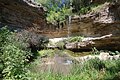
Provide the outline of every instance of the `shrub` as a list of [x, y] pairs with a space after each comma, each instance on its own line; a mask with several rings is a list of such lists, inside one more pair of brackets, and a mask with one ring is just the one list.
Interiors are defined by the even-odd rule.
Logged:
[[112, 79], [115, 80], [120, 80], [120, 72], [119, 72], [117, 73], [116, 73], [114, 78]]
[[100, 54], [100, 51], [98, 50], [94, 47], [92, 49], [92, 54], [96, 55]]
[[45, 48], [47, 44], [49, 41], [49, 39], [47, 37], [43, 36], [42, 36], [39, 34], [32, 32], [27, 31], [23, 31], [21, 32], [20, 32], [17, 34], [16, 35], [17, 40], [20, 41], [21, 41], [27, 44], [28, 46], [26, 47], [30, 47], [33, 51], [37, 51], [37, 49], [44, 48]]
[[21, 79], [25, 77], [25, 73], [26, 73], [25, 67], [27, 63], [25, 63], [29, 60], [25, 59], [29, 56], [29, 53], [23, 50], [22, 50], [14, 45], [15, 44], [11, 45], [13, 44], [9, 44], [5, 45], [2, 49], [3, 55], [2, 54], [2, 59], [4, 64], [4, 68], [2, 72], [4, 79]]
[[5, 27], [1, 29], [0, 30], [0, 60], [2, 65], [1, 68], [2, 69], [1, 72], [3, 73], [1, 73], [3, 77], [3, 79], [8, 80], [6, 79], [12, 80], [16, 80], [21, 79], [19, 80], [24, 80], [26, 76], [26, 69], [27, 71], [26, 67], [28, 59], [27, 58], [31, 55], [30, 51], [25, 48], [25, 46], [24, 42], [21, 42], [17, 41], [17, 40], [14, 36], [15, 34], [11, 32]]
[[88, 69], [89, 70], [93, 69], [93, 68], [97, 70], [101, 70], [101, 69], [105, 68], [105, 66], [104, 62], [97, 58], [96, 59], [92, 59], [84, 63], [84, 68]]
[[48, 50], [44, 50], [38, 51], [39, 56], [43, 57], [47, 56], [51, 56], [55, 54], [55, 51], [51, 49], [46, 49]]
[[69, 42], [81, 42], [82, 41], [84, 37], [80, 36], [74, 36], [76, 37], [71, 37], [66, 40]]
[[56, 43], [56, 46], [60, 49], [64, 49], [65, 45], [65, 42], [64, 41], [60, 41]]
[[66, 14], [67, 16], [71, 14], [71, 10], [69, 5], [70, 1], [71, 0], [46, 0], [44, 1], [40, 0], [36, 0], [36, 2], [38, 2], [42, 4], [43, 6], [47, 8], [47, 12], [46, 19], [48, 22], [49, 23], [55, 24], [56, 25], [64, 22], [65, 20]]

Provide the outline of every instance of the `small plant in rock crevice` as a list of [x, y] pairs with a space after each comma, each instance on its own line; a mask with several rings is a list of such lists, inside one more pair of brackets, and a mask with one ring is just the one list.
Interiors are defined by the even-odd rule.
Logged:
[[71, 37], [66, 40], [69, 42], [80, 42], [85, 38], [82, 36], [74, 36], [76, 37]]
[[100, 54], [100, 51], [96, 49], [98, 48], [94, 47], [92, 49], [92, 54], [96, 55]]

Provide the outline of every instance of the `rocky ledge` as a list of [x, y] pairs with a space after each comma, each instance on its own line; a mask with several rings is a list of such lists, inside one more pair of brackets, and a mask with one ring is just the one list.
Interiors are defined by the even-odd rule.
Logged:
[[117, 2], [110, 3], [106, 3], [102, 4], [100, 8], [94, 10], [88, 14], [84, 15], [81, 15], [79, 22], [77, 20], [76, 22], [71, 24], [70, 32], [71, 34], [69, 35], [83, 35], [87, 37], [91, 37], [89, 38], [85, 38], [82, 42], [68, 43], [65, 45], [67, 49], [76, 50], [90, 50], [94, 47], [97, 47], [95, 48], [102, 50], [100, 49], [111, 50], [120, 50], [120, 20], [120, 1]]
[[101, 37], [89, 38], [85, 38], [80, 42], [67, 43], [66, 46], [65, 44], [66, 49], [75, 50], [92, 50], [92, 48], [96, 47], [97, 49], [102, 50], [120, 50], [120, 46], [119, 48], [120, 44], [120, 37], [116, 36], [118, 37], [114, 36], [112, 36], [112, 34], [108, 35], [106, 35]]

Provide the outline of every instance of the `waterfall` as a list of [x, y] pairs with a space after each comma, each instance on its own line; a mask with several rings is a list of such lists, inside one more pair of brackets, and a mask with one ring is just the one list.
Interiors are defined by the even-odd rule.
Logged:
[[68, 23], [67, 27], [68, 33], [68, 39], [70, 37], [70, 33], [71, 21], [71, 16], [68, 16]]

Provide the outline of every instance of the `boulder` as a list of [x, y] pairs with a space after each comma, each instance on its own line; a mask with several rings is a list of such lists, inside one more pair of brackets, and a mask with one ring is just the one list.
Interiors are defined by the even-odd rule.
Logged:
[[110, 56], [109, 53], [105, 52], [101, 52], [103, 53], [100, 53], [99, 58], [101, 60], [108, 60]]
[[113, 59], [116, 60], [120, 59], [120, 55], [115, 55], [114, 54]]

